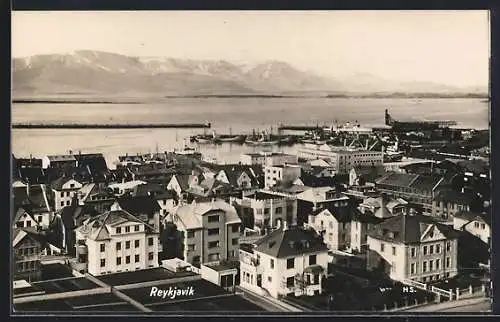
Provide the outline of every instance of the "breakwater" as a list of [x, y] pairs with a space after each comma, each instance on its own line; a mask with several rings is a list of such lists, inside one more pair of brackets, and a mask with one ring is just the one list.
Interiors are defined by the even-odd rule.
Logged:
[[211, 123], [168, 123], [146, 124], [77, 124], [79, 123], [74, 124], [60, 123], [56, 124], [40, 123], [15, 123], [11, 125], [13, 129], [127, 129], [166, 128], [175, 128], [179, 129], [186, 128], [211, 128]]

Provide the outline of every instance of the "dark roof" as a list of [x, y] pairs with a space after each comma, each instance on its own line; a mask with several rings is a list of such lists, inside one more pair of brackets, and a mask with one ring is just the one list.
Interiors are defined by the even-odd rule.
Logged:
[[489, 225], [491, 228], [491, 216], [488, 212], [479, 213], [467, 211], [461, 211], [454, 214], [454, 217], [462, 219], [469, 221], [482, 221]]
[[72, 204], [72, 205], [61, 208], [60, 215], [64, 225], [68, 229], [72, 229], [78, 227], [82, 224], [84, 220], [98, 215], [98, 213], [93, 207], [85, 205], [81, 206], [75, 203]]
[[418, 214], [412, 215], [401, 214], [397, 216], [386, 219], [369, 232], [369, 236], [379, 239], [407, 244], [416, 244], [420, 243], [421, 237], [425, 230], [431, 225], [435, 225], [440, 232], [448, 238], [457, 238], [458, 236], [452, 226], [441, 224], [436, 221], [431, 217]]
[[187, 191], [189, 188], [189, 183], [190, 175], [186, 174], [177, 174], [175, 175], [174, 175], [181, 188], [182, 191]]
[[353, 219], [353, 214], [359, 210], [349, 206], [338, 207], [334, 207], [332, 203], [323, 203], [322, 206], [311, 213], [312, 216], [315, 216], [319, 214], [325, 210], [327, 210], [335, 217], [338, 222], [349, 222]]
[[22, 179], [29, 183], [33, 184], [40, 183], [45, 183], [47, 179], [47, 176], [44, 170], [40, 167], [26, 167], [24, 168], [19, 168], [18, 171], [17, 176]]
[[105, 158], [102, 154], [74, 154], [75, 157], [80, 167], [89, 169], [92, 175], [97, 175], [106, 173], [109, 173], [109, 170], [107, 166]]
[[138, 196], [156, 195], [156, 194], [163, 193], [164, 191], [163, 187], [159, 184], [155, 183], [148, 183], [140, 185], [139, 185], [135, 187], [135, 195]]
[[434, 198], [438, 201], [441, 201], [459, 204], [464, 205], [470, 205], [474, 198], [474, 194], [470, 191], [462, 192], [464, 193], [453, 190], [450, 189], [448, 190], [439, 191], [441, 192]]
[[248, 253], [253, 253], [254, 247], [252, 244], [243, 243], [242, 242], [239, 246], [240, 249]]
[[64, 184], [68, 182], [71, 178], [63, 176], [59, 178], [51, 183], [51, 188], [53, 188], [55, 190], [61, 190]]
[[371, 182], [373, 182], [380, 177], [387, 173], [384, 168], [383, 166], [375, 166], [370, 165], [366, 166], [359, 165], [354, 167], [354, 169], [357, 175], [361, 177], [366, 181]]
[[457, 162], [458, 165], [465, 169], [465, 171], [469, 171], [478, 174], [489, 174], [490, 170], [489, 162], [477, 159], [473, 159], [475, 160], [461, 160]]
[[401, 187], [412, 188], [422, 190], [430, 191], [442, 180], [442, 176], [432, 175], [406, 174], [405, 173], [391, 173], [377, 180], [376, 184], [382, 184], [397, 187]]
[[120, 207], [124, 210], [128, 212], [133, 215], [147, 214], [149, 217], [155, 213], [160, 211], [161, 209], [158, 203], [154, 197], [146, 195], [147, 196], [123, 196], [117, 200]]
[[255, 199], [260, 200], [279, 199], [282, 199], [287, 198], [283, 196], [270, 193], [268, 193], [260, 191], [257, 191], [255, 192], [245, 196], [247, 198]]
[[304, 186], [311, 187], [324, 187], [333, 186], [336, 182], [336, 181], [334, 177], [318, 177], [308, 172], [304, 171], [302, 171], [302, 173], [300, 177], [300, 179], [304, 185]]
[[384, 218], [380, 218], [370, 214], [364, 214], [359, 211], [356, 211], [353, 213], [352, 220], [355, 221], [362, 223], [373, 224], [378, 224], [384, 221], [386, 219]]
[[292, 226], [287, 229], [281, 228], [272, 232], [256, 242], [257, 246], [255, 250], [266, 254], [276, 258], [283, 258], [305, 254], [320, 252], [327, 252], [328, 249], [322, 238], [313, 230], [306, 230], [301, 227], [296, 226]]

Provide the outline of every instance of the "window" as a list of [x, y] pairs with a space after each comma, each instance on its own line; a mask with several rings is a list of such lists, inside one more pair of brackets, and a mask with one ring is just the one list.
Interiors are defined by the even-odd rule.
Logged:
[[287, 285], [287, 288], [293, 288], [295, 283], [295, 281], [294, 277], [288, 277], [286, 281]]
[[275, 211], [276, 214], [282, 214], [283, 210], [283, 208], [281, 207], [277, 207]]
[[474, 226], [475, 228], [479, 228], [479, 222], [474, 222]]
[[43, 219], [42, 216], [38, 216], [38, 222], [42, 222]]
[[235, 224], [237, 225], [233, 225], [232, 228], [232, 232], [235, 233], [239, 232], [239, 225]]
[[384, 252], [385, 246], [382, 242], [380, 245], [380, 248], [381, 252]]
[[134, 241], [135, 247], [135, 248], [139, 248], [140, 244], [140, 240], [136, 240]]
[[100, 267], [105, 267], [106, 262], [105, 259], [101, 259], [100, 262]]
[[128, 233], [130, 232], [130, 226], [126, 226], [125, 228], [125, 232]]
[[69, 197], [70, 196], [70, 192], [66, 192], [66, 196]]
[[100, 244], [100, 252], [105, 252], [105, 244]]
[[70, 183], [70, 188], [74, 188], [75, 186], [76, 185], [72, 183], [71, 185]]
[[270, 276], [268, 276], [268, 282], [272, 282], [272, 277]]
[[316, 263], [316, 255], [310, 255], [309, 258], [309, 265], [315, 265]]
[[70, 205], [70, 201], [68, 201], [70, 200], [66, 201], [66, 205], [69, 206]]
[[129, 249], [130, 249], [130, 241], [126, 241], [126, 247], [124, 248]]
[[26, 222], [27, 227], [31, 227], [31, 220], [29, 220], [27, 221]]
[[213, 241], [208, 243], [208, 248], [214, 248], [219, 247], [219, 241]]
[[411, 274], [415, 274], [416, 273], [415, 270], [415, 263], [412, 263], [410, 267], [410, 272]]
[[154, 253], [153, 252], [149, 252], [148, 255], [148, 260], [153, 260], [154, 258]]
[[121, 250], [121, 242], [117, 242], [116, 245], [116, 249], [117, 251]]
[[116, 234], [121, 234], [121, 227], [117, 227], [116, 230]]
[[232, 245], [238, 245], [238, 238], [233, 238], [232, 241]]
[[270, 268], [273, 269], [274, 269], [274, 259], [270, 259]]
[[396, 263], [395, 262], [391, 262], [391, 271], [394, 272], [396, 271]]
[[116, 261], [116, 265], [121, 265], [121, 257], [117, 257]]
[[294, 260], [296, 259], [292, 258], [288, 258], [290, 259], [287, 259], [287, 269], [291, 269], [294, 268]]
[[60, 204], [62, 206], [66, 205], [65, 204], [63, 200]]
[[436, 244], [436, 252], [437, 254], [441, 253], [441, 247], [439, 246], [442, 246], [438, 244], [437, 246]]
[[61, 192], [60, 195], [60, 197], [64, 197], [64, 192]]
[[126, 256], [126, 264], [130, 264], [130, 256]]
[[215, 222], [219, 222], [219, 215], [211, 215], [209, 216], [208, 217], [208, 222], [210, 223]]
[[140, 261], [140, 256], [139, 255], [135, 255], [135, 261], [136, 263]]
[[219, 233], [219, 228], [211, 228], [213, 229], [208, 229], [208, 234], [209, 236], [214, 235], [218, 235]]
[[433, 264], [434, 264], [433, 260], [430, 260], [429, 263], [429, 271], [433, 271]]
[[428, 251], [428, 250], [427, 246], [423, 246], [423, 255], [427, 255]]
[[482, 223], [481, 225], [481, 229], [485, 230], [484, 229], [486, 228], [485, 223]]
[[148, 240], [148, 244], [149, 246], [153, 246], [154, 245], [154, 241], [153, 237], [149, 237]]
[[446, 244], [446, 250], [448, 253], [451, 249], [451, 245], [450, 241], [447, 241]]
[[134, 231], [137, 232], [139, 231], [140, 226], [139, 225], [135, 225], [134, 227]]
[[430, 245], [429, 248], [429, 254], [433, 254], [434, 252], [434, 245]]
[[422, 272], [424, 272], [424, 274], [427, 270], [427, 261], [424, 261], [423, 263]]
[[396, 247], [392, 247], [392, 255], [395, 256], [396, 254]]
[[446, 268], [450, 268], [451, 264], [451, 258], [450, 257], [446, 257]]
[[412, 258], [416, 257], [416, 248], [412, 247], [411, 250], [411, 256]]
[[440, 268], [440, 259], [436, 259], [435, 263], [436, 265], [435, 266], [436, 270], [439, 270]]

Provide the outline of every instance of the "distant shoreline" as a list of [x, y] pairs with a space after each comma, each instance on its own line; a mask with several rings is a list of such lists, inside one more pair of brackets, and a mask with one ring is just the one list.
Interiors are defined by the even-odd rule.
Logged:
[[321, 98], [328, 99], [412, 99], [416, 100], [423, 99], [478, 99], [489, 100], [488, 94], [475, 94], [477, 93], [462, 94], [412, 93], [374, 93], [370, 94], [345, 94], [311, 95], [282, 95], [272, 94], [224, 95], [171, 95], [160, 97], [144, 97], [131, 99], [111, 98], [102, 99], [82, 98], [26, 98], [14, 98], [11, 103], [18, 104], [144, 104], [151, 100], [156, 101], [161, 100], [189, 98], [199, 99], [220, 98], [238, 98], [247, 99], [251, 98], [274, 99], [286, 98], [301, 99]]

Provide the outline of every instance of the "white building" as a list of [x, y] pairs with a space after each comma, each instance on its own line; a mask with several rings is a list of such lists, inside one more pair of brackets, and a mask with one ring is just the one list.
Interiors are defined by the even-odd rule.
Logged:
[[193, 202], [192, 204], [179, 206], [174, 210], [172, 217], [173, 221], [176, 225], [178, 230], [183, 234], [182, 249], [184, 260], [198, 267], [202, 264], [212, 263], [226, 260], [237, 259], [238, 253], [241, 221], [234, 207], [223, 201], [218, 200], [216, 201], [199, 203]]
[[430, 282], [450, 278], [456, 276], [458, 271], [457, 264], [457, 255], [458, 235], [453, 227], [439, 223], [428, 216], [420, 215], [411, 215], [406, 213], [385, 220], [368, 233], [367, 242], [369, 249], [367, 260], [369, 268], [382, 270], [389, 275], [391, 279], [398, 281], [411, 280], [419, 282]]
[[290, 154], [281, 153], [275, 152], [266, 152], [262, 151], [258, 153], [249, 153], [241, 154], [240, 159], [241, 164], [245, 165], [278, 166], [288, 164], [298, 164], [298, 156]]
[[454, 229], [462, 231], [466, 231], [479, 238], [490, 246], [491, 242], [491, 221], [488, 217], [488, 214], [484, 213], [480, 214], [471, 212], [459, 212], [454, 215], [453, 219], [453, 223]]
[[99, 275], [127, 271], [131, 271], [149, 268], [158, 266], [158, 234], [153, 227], [125, 211], [121, 210], [112, 210], [93, 218], [87, 219], [84, 224], [75, 230], [77, 243], [77, 258], [79, 263], [87, 263], [87, 271], [93, 275]]
[[322, 237], [324, 242], [330, 250], [346, 250], [350, 247], [351, 219], [350, 207], [327, 207], [329, 208], [319, 209], [309, 215], [307, 226], [312, 228]]
[[296, 197], [280, 193], [259, 191], [243, 196], [241, 199], [232, 197], [232, 201], [241, 208], [246, 208], [250, 210], [253, 215], [254, 227], [260, 230], [268, 227], [272, 228], [277, 227], [279, 222], [287, 221], [290, 224], [296, 224], [297, 216], [297, 201]]
[[339, 173], [344, 174], [348, 173], [353, 167], [361, 165], [381, 165], [383, 162], [383, 152], [379, 151], [374, 151], [356, 148], [352, 148], [340, 146], [333, 146], [326, 144], [306, 144], [299, 149], [299, 157], [307, 159], [324, 159]]
[[285, 165], [281, 166], [264, 166], [264, 173], [265, 177], [264, 181], [264, 185], [266, 189], [270, 188], [274, 186], [280, 182], [288, 182], [292, 183], [301, 176], [301, 167], [297, 165]]
[[316, 295], [322, 293], [322, 281], [327, 276], [329, 258], [327, 247], [319, 236], [312, 230], [308, 230], [295, 226], [288, 228], [286, 224], [257, 241], [254, 245], [243, 244], [240, 248], [240, 287], [244, 288], [262, 295], [277, 298], [281, 295], [293, 294], [298, 296], [305, 295]]
[[76, 196], [79, 197], [77, 192], [81, 189], [83, 185], [79, 182], [71, 178], [65, 177], [61, 177], [52, 183], [51, 186], [54, 196], [54, 210], [57, 211], [71, 204], [73, 198]]

